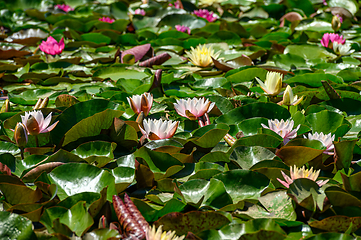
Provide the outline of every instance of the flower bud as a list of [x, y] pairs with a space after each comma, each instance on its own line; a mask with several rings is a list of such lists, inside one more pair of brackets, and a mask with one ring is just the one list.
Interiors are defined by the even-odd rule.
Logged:
[[25, 147], [28, 141], [28, 136], [27, 131], [24, 125], [20, 122], [18, 122], [15, 128], [14, 134], [14, 138], [18, 147]]
[[333, 30], [336, 32], [340, 29], [341, 25], [341, 19], [336, 15], [334, 15], [331, 22]]
[[0, 112], [2, 113], [11, 111], [10, 110], [10, 103], [8, 99], [6, 99], [2, 106]]

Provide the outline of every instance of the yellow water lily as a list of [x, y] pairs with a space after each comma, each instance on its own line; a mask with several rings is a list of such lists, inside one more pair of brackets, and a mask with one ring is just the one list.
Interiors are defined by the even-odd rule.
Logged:
[[299, 99], [297, 95], [294, 96], [292, 89], [289, 85], [288, 85], [283, 95], [283, 105], [289, 106], [293, 105], [294, 106], [298, 105], [303, 99], [303, 96], [300, 98]]
[[162, 229], [162, 225], [156, 230], [155, 226], [153, 224], [153, 227], [149, 227], [148, 231], [146, 233], [146, 240], [182, 240], [186, 237], [184, 236], [180, 236], [182, 237], [175, 236], [176, 231], [170, 231], [166, 232], [165, 230], [163, 233]]
[[225, 0], [199, 0], [199, 5], [206, 7], [204, 6], [210, 6], [216, 3], [221, 3]]
[[259, 79], [257, 77], [256, 79], [260, 85], [260, 86], [267, 94], [271, 96], [275, 96], [279, 94], [281, 90], [282, 86], [282, 74], [281, 74], [277, 72], [267, 72], [266, 77], [266, 79], [264, 83]]
[[198, 45], [195, 49], [192, 47], [191, 46], [191, 51], [187, 52], [186, 53], [187, 56], [192, 63], [197, 66], [202, 67], [207, 67], [213, 64], [212, 58], [214, 59], [218, 59], [219, 55], [220, 55], [221, 51], [215, 52], [212, 46], [206, 46], [205, 44], [203, 45]]

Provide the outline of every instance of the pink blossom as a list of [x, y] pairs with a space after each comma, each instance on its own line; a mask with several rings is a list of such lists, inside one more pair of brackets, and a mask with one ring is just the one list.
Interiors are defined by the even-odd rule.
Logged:
[[342, 35], [339, 35], [335, 33], [325, 33], [322, 38], [321, 41], [322, 46], [327, 47], [332, 49], [333, 47], [332, 43], [335, 42], [339, 43], [340, 44], [344, 44], [346, 40], [345, 39], [344, 40]]
[[46, 54], [55, 55], [60, 54], [63, 50], [65, 46], [63, 37], [58, 43], [52, 36], [49, 36], [46, 41], [42, 41], [42, 42], [39, 47], [41, 51], [45, 52]]
[[211, 11], [210, 13], [207, 9], [198, 9], [200, 10], [195, 10], [193, 13], [197, 16], [205, 19], [209, 22], [212, 22], [218, 19], [218, 16]]
[[146, 14], [144, 9], [141, 9], [139, 8], [135, 10], [134, 13], [136, 15], [140, 15], [145, 16], [145, 14]]
[[165, 120], [166, 121], [160, 120], [162, 119], [158, 120], [146, 119], [148, 120], [143, 120], [143, 124], [144, 130], [141, 126], [139, 127], [143, 135], [147, 138], [151, 140], [167, 139], [173, 137], [176, 131], [179, 124], [179, 120], [174, 122], [170, 120], [169, 121]]
[[52, 116], [51, 112], [44, 120], [44, 116], [42, 112], [34, 110], [35, 111], [29, 112], [25, 112], [25, 116], [21, 116], [21, 119], [23, 124], [26, 128], [28, 134], [31, 135], [37, 135], [41, 133], [44, 133], [52, 131], [58, 123], [59, 121], [56, 122], [50, 126], [49, 125], [51, 121]]
[[182, 25], [175, 25], [176, 30], [182, 32], [187, 32], [189, 35], [191, 32], [191, 31], [189, 27]]
[[175, 1], [173, 6], [172, 2], [171, 4], [170, 2], [169, 5], [170, 7], [174, 6], [176, 9], [180, 9], [181, 7], [178, 1]]
[[326, 1], [327, 0], [323, 0], [323, 5], [326, 5], [324, 6], [328, 5]]
[[175, 101], [178, 103], [174, 103], [174, 107], [178, 114], [191, 120], [195, 120], [204, 115], [212, 110], [215, 104], [215, 103], [211, 102], [207, 99], [203, 98], [197, 99], [195, 96], [193, 99], [189, 98], [186, 100], [182, 99], [178, 100]]
[[56, 5], [55, 4], [55, 9], [59, 9], [64, 11], [65, 12], [74, 11], [74, 8], [70, 7], [69, 5], [63, 4], [60, 5], [60, 4]]
[[99, 18], [99, 21], [110, 23], [112, 23], [116, 20], [114, 19], [112, 19], [108, 17], [101, 17], [103, 18]]

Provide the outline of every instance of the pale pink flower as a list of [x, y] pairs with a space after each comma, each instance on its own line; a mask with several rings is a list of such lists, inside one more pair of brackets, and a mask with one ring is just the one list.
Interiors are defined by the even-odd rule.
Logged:
[[116, 20], [108, 17], [101, 17], [103, 18], [99, 18], [99, 21], [110, 23], [112, 23]]
[[134, 13], [136, 15], [140, 15], [145, 16], [146, 13], [144, 9], [141, 9], [139, 8], [135, 10]]
[[331, 133], [330, 133], [326, 135], [323, 133], [317, 133], [317, 132], [314, 134], [309, 133], [307, 138], [306, 136], [303, 137], [312, 140], [317, 140], [321, 142], [327, 148], [323, 153], [330, 155], [333, 155], [334, 153], [334, 147], [333, 142], [335, 138], [335, 135], [331, 136]]
[[[278, 177], [277, 180], [288, 189], [291, 184], [292, 184], [294, 180], [302, 178], [306, 178], [312, 180], [312, 181], [316, 181], [319, 175], [320, 171], [321, 170], [315, 171], [313, 171], [313, 167], [312, 166], [310, 170], [304, 168], [306, 167], [304, 166], [301, 168], [297, 168], [295, 165], [292, 169], [292, 165], [290, 168], [290, 177], [287, 175], [282, 171], [281, 172], [283, 176], [286, 181], [280, 180]], [[316, 182], [320, 187], [327, 183], [328, 182], [328, 178], [327, 180], [320, 180]]]
[[266, 126], [266, 125], [261, 123], [262, 127], [273, 131], [279, 135], [284, 139], [283, 143], [286, 144], [292, 139], [296, 137], [297, 136], [297, 132], [301, 125], [299, 125], [294, 129], [293, 130], [294, 122], [293, 120], [288, 120], [284, 121], [283, 119], [280, 121], [277, 119], [274, 120], [268, 120], [268, 125], [270, 126]]
[[146, 92], [141, 95], [134, 95], [131, 97], [127, 97], [128, 102], [134, 112], [134, 113], [138, 114], [141, 112], [143, 112], [145, 117], [146, 116], [148, 115], [153, 103], [153, 95], [149, 93]]
[[176, 131], [179, 124], [179, 120], [174, 122], [169, 120], [170, 121], [164, 120], [166, 121], [160, 120], [153, 120], [149, 119], [147, 120], [143, 120], [143, 124], [144, 130], [140, 125], [139, 127], [143, 135], [151, 140], [167, 139], [173, 137]]
[[215, 103], [211, 102], [207, 99], [203, 98], [197, 99], [195, 96], [193, 99], [189, 98], [186, 100], [183, 99], [177, 100], [177, 103], [174, 103], [175, 110], [176, 110], [178, 114], [191, 120], [196, 120], [200, 117], [201, 117], [206, 113], [210, 112], [213, 108], [215, 104]]
[[339, 35], [335, 33], [325, 33], [322, 38], [321, 41], [322, 46], [327, 47], [332, 49], [333, 47], [333, 42], [336, 42], [340, 44], [344, 44], [346, 40], [345, 39], [344, 40], [342, 35]]
[[42, 42], [39, 46], [40, 50], [46, 53], [47, 54], [53, 55], [60, 54], [63, 50], [65, 46], [63, 37], [58, 43], [52, 36], [49, 36], [46, 41], [42, 41]]
[[51, 121], [52, 116], [52, 112], [44, 119], [43, 113], [40, 111], [35, 110], [30, 112], [25, 112], [25, 116], [21, 116], [22, 122], [26, 129], [29, 135], [37, 135], [41, 133], [44, 133], [49, 132], [55, 128], [59, 121], [56, 122], [50, 126], [49, 125]]
[[176, 30], [181, 32], [185, 32], [189, 34], [191, 33], [191, 31], [189, 27], [182, 25], [175, 25]]
[[175, 7], [176, 9], [180, 9], [181, 8], [179, 3], [180, 2], [176, 1], [175, 0], [174, 5], [171, 3], [169, 3], [170, 8], [171, 7]]
[[200, 10], [195, 10], [193, 13], [197, 16], [205, 19], [209, 22], [212, 22], [218, 19], [218, 16], [211, 11], [210, 13], [207, 9], [198, 9]]
[[65, 12], [73, 11], [75, 9], [69, 6], [70, 5], [62, 4], [61, 5], [59, 4], [54, 6], [56, 7], [54, 8], [62, 10]]
[[323, 5], [326, 5], [324, 6], [328, 5], [326, 1], [327, 0], [323, 0]]

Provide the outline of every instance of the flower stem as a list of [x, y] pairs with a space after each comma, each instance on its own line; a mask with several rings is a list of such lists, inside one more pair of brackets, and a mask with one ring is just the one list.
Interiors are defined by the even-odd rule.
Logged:
[[38, 135], [35, 135], [35, 139], [36, 147], [39, 147], [38, 139]]
[[21, 158], [23, 161], [24, 157], [24, 148], [22, 147], [20, 147]]

